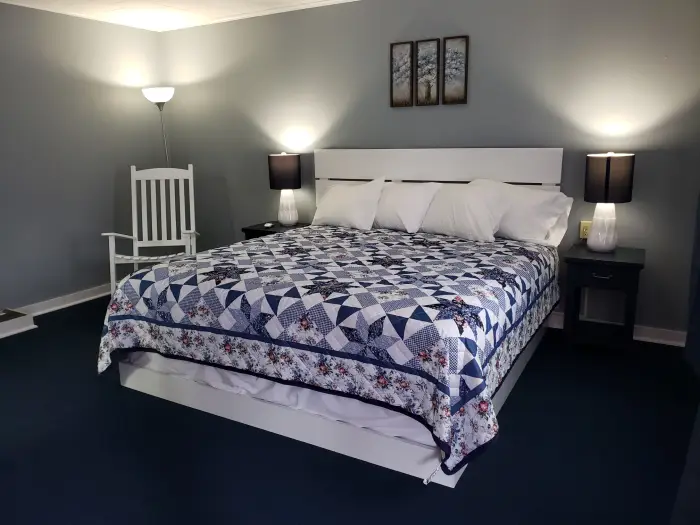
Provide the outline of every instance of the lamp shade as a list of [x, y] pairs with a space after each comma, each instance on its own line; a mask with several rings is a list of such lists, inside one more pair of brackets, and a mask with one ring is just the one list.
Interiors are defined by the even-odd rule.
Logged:
[[272, 154], [268, 156], [270, 189], [286, 190], [297, 189], [301, 188], [301, 175], [300, 154]]
[[587, 159], [584, 198], [586, 202], [601, 203], [621, 203], [630, 202], [632, 198], [633, 179], [635, 160], [634, 154], [609, 152], [601, 154], [588, 154]]
[[174, 97], [175, 87], [153, 87], [151, 88], [146, 88], [142, 89], [142, 93], [146, 99], [155, 104], [160, 103], [164, 103], [168, 102]]

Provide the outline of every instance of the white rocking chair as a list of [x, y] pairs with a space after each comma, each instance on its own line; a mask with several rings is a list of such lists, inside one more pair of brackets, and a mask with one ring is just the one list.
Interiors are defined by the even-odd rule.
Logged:
[[[132, 235], [113, 233], [103, 233], [102, 236], [109, 238], [110, 276], [112, 295], [116, 288], [116, 265], [133, 263], [135, 272], [141, 264], [152, 264], [169, 261], [175, 258], [196, 253], [196, 238], [199, 234], [195, 231], [195, 218], [193, 172], [193, 167], [190, 163], [187, 170], [171, 168], [159, 168], [137, 171], [135, 166], [131, 166], [131, 183]], [[148, 257], [139, 255], [140, 248], [166, 247], [183, 246], [186, 251], [169, 255]], [[115, 238], [131, 239], [133, 243], [133, 255], [116, 254]], [[141, 238], [139, 238], [139, 200], [141, 221]], [[189, 185], [187, 189], [188, 199], [186, 199], [185, 183]], [[140, 199], [136, 196], [140, 185]]]

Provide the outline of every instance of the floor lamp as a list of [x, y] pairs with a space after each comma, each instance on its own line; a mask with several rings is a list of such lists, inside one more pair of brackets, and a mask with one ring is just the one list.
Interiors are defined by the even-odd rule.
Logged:
[[151, 88], [145, 88], [141, 90], [146, 99], [153, 103], [158, 107], [160, 114], [161, 127], [165, 152], [167, 167], [171, 167], [166, 134], [163, 117], [163, 111], [165, 104], [171, 100], [174, 96], [175, 88], [171, 87], [155, 87]]

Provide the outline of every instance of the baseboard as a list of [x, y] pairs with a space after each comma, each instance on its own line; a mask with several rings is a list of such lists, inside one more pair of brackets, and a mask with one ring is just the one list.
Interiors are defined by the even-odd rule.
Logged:
[[[23, 314], [20, 312], [10, 311], [4, 315], [0, 315], [0, 339], [21, 333], [38, 327], [34, 323], [32, 316]], [[2, 319], [7, 316], [7, 321]]]
[[[647, 342], [679, 347], [684, 347], [686, 342], [686, 332], [639, 325], [635, 325], [634, 339], [638, 341]], [[564, 312], [555, 311], [549, 317], [548, 325], [550, 328], [563, 329], [564, 323]], [[605, 323], [607, 322], [583, 317], [582, 319], [586, 321], [598, 322]]]
[[111, 292], [111, 288], [110, 284], [105, 284], [99, 286], [40, 302], [17, 309], [17, 310], [30, 316], [37, 316], [95, 299], [109, 295]]

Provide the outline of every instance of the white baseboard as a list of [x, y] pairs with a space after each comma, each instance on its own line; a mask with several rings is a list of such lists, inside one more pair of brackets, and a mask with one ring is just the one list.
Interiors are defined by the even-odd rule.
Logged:
[[[634, 339], [638, 341], [648, 342], [680, 347], [684, 347], [686, 342], [686, 332], [639, 325], [635, 325]], [[549, 317], [548, 327], [563, 330], [564, 322], [564, 312], [554, 311]], [[604, 321], [590, 319], [582, 316], [582, 320], [607, 324], [619, 324], [617, 323], [608, 323]]]
[[21, 333], [38, 327], [34, 323], [32, 315], [26, 315], [24, 316], [19, 317], [6, 321], [0, 321], [0, 339]]
[[30, 316], [36, 316], [40, 315], [102, 297], [110, 295], [111, 291], [110, 283], [98, 286], [63, 296], [18, 308], [17, 310]]
[[110, 295], [111, 291], [110, 283], [99, 286], [77, 292], [15, 309], [18, 312], [25, 314], [25, 316], [0, 323], [0, 339], [21, 333], [38, 327], [34, 322], [34, 317], [105, 296]]

